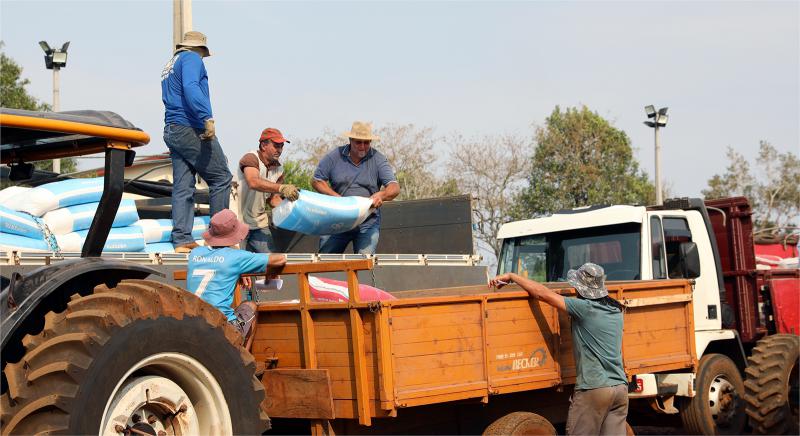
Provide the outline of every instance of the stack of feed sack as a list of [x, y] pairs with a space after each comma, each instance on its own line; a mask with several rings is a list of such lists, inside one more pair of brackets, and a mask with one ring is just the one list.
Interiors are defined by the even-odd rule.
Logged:
[[[50, 183], [34, 188], [21, 189], [17, 187], [9, 188], [0, 192], [0, 250], [49, 251], [77, 252], [81, 251], [90, 227], [96, 213], [103, 190], [103, 178], [90, 178], [88, 179], [72, 179]], [[134, 200], [122, 199], [103, 251], [112, 252], [139, 252], [144, 250], [145, 243], [141, 228], [132, 225], [139, 220]], [[30, 238], [25, 241], [19, 237]]]
[[342, 233], [354, 228], [363, 222], [371, 213], [372, 200], [368, 198], [355, 196], [343, 197], [337, 197], [301, 190], [299, 197], [296, 201], [283, 200], [273, 211], [273, 221], [276, 226], [285, 229], [311, 235], [322, 235]]
[[[173, 221], [170, 219], [141, 219], [134, 224], [142, 229], [146, 245], [144, 251], [150, 253], [174, 253], [174, 248], [171, 239], [171, 235], [173, 228]], [[194, 217], [192, 232], [192, 236], [201, 245], [202, 235], [208, 228], [210, 217], [206, 216]]]

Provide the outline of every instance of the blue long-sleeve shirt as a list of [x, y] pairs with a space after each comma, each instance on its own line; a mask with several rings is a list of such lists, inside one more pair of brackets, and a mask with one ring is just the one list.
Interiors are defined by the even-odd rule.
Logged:
[[200, 129], [204, 128], [204, 121], [213, 117], [211, 107], [207, 73], [201, 57], [198, 53], [191, 51], [180, 51], [167, 64], [162, 72], [162, 97], [165, 107], [165, 124], [177, 124]]

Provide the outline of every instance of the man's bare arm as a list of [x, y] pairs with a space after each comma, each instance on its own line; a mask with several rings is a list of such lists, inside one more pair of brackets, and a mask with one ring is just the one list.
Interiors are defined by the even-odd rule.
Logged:
[[517, 284], [532, 296], [556, 308], [561, 311], [566, 312], [566, 306], [564, 297], [541, 284], [532, 280], [520, 276], [514, 273], [508, 273], [497, 276], [488, 284], [499, 289], [512, 282]]
[[312, 180], [312, 186], [314, 190], [322, 194], [338, 197], [342, 196], [334, 191], [329, 185], [326, 181], [320, 180]]
[[281, 183], [275, 183], [264, 179], [259, 176], [259, 170], [253, 167], [245, 167], [243, 171], [246, 182], [250, 188], [258, 191], [272, 193], [278, 193], [281, 185]]

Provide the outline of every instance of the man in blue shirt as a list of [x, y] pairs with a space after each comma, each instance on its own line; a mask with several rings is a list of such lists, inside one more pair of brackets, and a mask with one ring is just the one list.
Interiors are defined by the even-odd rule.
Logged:
[[578, 298], [567, 298], [534, 281], [522, 277], [514, 273], [501, 274], [488, 283], [498, 289], [510, 283], [516, 283], [532, 296], [570, 315], [574, 357], [576, 364], [577, 378], [567, 420], [566, 431], [568, 435], [626, 435], [626, 420], [628, 408], [627, 377], [624, 370], [622, 355], [623, 307], [615, 300], [608, 296], [603, 268], [593, 263], [587, 263], [576, 270], [569, 270], [566, 280], [577, 290]]
[[232, 307], [235, 288], [241, 274], [264, 272], [268, 273], [284, 266], [286, 262], [285, 255], [274, 255], [259, 253], [253, 253], [235, 248], [248, 234], [250, 228], [238, 220], [235, 214], [227, 208], [212, 217], [208, 230], [203, 235], [206, 245], [192, 250], [189, 255], [187, 278], [187, 289], [221, 311], [227, 319], [242, 335], [246, 344], [256, 312], [256, 304], [251, 301], [245, 301], [234, 310]]
[[380, 139], [372, 134], [372, 124], [355, 120], [350, 131], [342, 134], [349, 139], [349, 144], [338, 147], [324, 156], [314, 172], [312, 186], [319, 193], [334, 196], [358, 196], [371, 198], [374, 211], [361, 225], [347, 232], [331, 235], [320, 236], [320, 253], [343, 253], [349, 243], [353, 242], [353, 253], [374, 254], [378, 245], [381, 216], [379, 209], [384, 202], [393, 200], [400, 192], [400, 186], [385, 156], [377, 150], [371, 148], [371, 141]]
[[191, 31], [185, 34], [181, 43], [177, 45], [174, 55], [163, 69], [161, 77], [162, 99], [165, 106], [165, 117], [164, 140], [170, 152], [173, 170], [172, 215], [173, 222], [172, 241], [177, 253], [186, 253], [198, 246], [191, 236], [194, 214], [195, 175], [199, 173], [209, 186], [209, 203], [211, 216], [228, 207], [232, 177], [227, 164], [227, 159], [215, 135], [215, 126], [211, 107], [207, 73], [202, 58], [211, 56], [206, 44], [206, 36], [199, 32]]

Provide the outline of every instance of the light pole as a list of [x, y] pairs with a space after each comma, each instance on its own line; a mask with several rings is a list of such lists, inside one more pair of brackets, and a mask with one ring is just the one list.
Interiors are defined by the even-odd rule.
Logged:
[[184, 34], [192, 29], [192, 0], [173, 0], [173, 43], [170, 50], [170, 53], [174, 53], [177, 44], [181, 43]]
[[[54, 112], [60, 111], [60, 94], [59, 75], [60, 69], [66, 67], [67, 59], [67, 52], [70, 42], [64, 43], [60, 49], [56, 48], [51, 48], [48, 43], [40, 40], [39, 45], [45, 53], [45, 60], [46, 68], [53, 71], [53, 101], [52, 108]], [[60, 173], [60, 159], [52, 159], [52, 170], [56, 173]]]
[[643, 121], [648, 126], [654, 128], [655, 134], [655, 178], [656, 200], [657, 205], [663, 205], [663, 195], [661, 183], [660, 145], [659, 138], [659, 127], [665, 127], [668, 120], [667, 107], [660, 108], [656, 113], [655, 107], [653, 105], [649, 105], [644, 108], [648, 118], [653, 119], [653, 121]]

